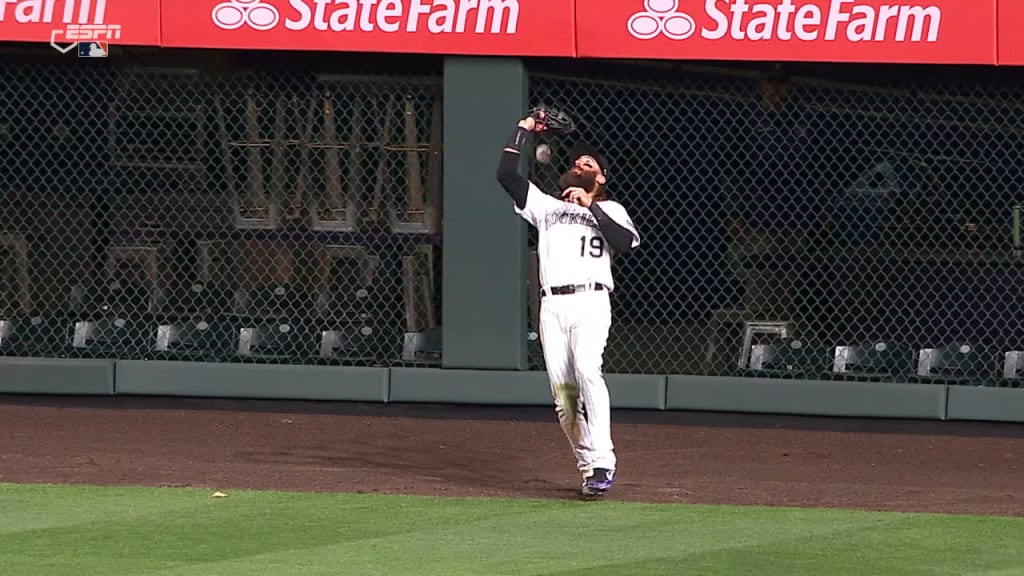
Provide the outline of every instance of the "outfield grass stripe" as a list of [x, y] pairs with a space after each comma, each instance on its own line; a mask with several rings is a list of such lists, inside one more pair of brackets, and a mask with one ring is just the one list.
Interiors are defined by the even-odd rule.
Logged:
[[[36, 517], [35, 509], [10, 507], [1, 524], [8, 533], [4, 538], [5, 550], [15, 550], [14, 562], [22, 561], [28, 566], [50, 566], [54, 573], [64, 573], [92, 551], [105, 554], [104, 564], [114, 567], [130, 565], [138, 571], [223, 562], [234, 563], [247, 557], [277, 552], [296, 558], [322, 546], [353, 542], [358, 549], [362, 541], [423, 530], [435, 530], [447, 523], [472, 523], [476, 517], [491, 519], [496, 515], [514, 513], [522, 507], [501, 510], [477, 505], [460, 507], [454, 516], [449, 506], [425, 506], [421, 500], [398, 497], [388, 498], [333, 497], [318, 495], [238, 492], [225, 499], [211, 499], [206, 491], [169, 491], [165, 489], [115, 491], [120, 494], [119, 506], [135, 510], [133, 517], [118, 516], [70, 525], [15, 531], [8, 527], [23, 524], [19, 519]], [[52, 554], [53, 542], [60, 542], [65, 549], [80, 551], [67, 557], [71, 564], [62, 563], [61, 556]], [[93, 507], [97, 499], [89, 498], [75, 506]], [[54, 489], [41, 490], [37, 487], [32, 493], [53, 496]], [[97, 508], [104, 509], [111, 499], [102, 496]], [[540, 501], [525, 508], [544, 506]]]
[[[634, 574], [632, 566], [642, 565], [667, 550], [678, 551], [665, 562], [675, 565], [687, 557], [703, 554], [710, 550], [733, 550], [789, 539], [800, 539], [825, 532], [851, 529], [880, 520], [869, 516], [844, 522], [841, 526], [795, 521], [788, 530], [774, 530], [779, 511], [763, 510], [763, 518], [752, 524], [744, 510], [714, 508], [685, 510], [612, 504], [569, 504], [556, 509], [485, 519], [468, 524], [450, 525], [361, 541], [324, 546], [310, 553], [336, 559], [336, 565], [314, 572], [306, 565], [301, 573], [334, 574], [343, 565], [345, 574], [438, 574], [541, 575], [568, 568], [606, 574], [609, 567], [623, 568], [622, 574]], [[278, 552], [248, 558], [234, 566], [252, 574], [291, 573], [300, 557]], [[225, 567], [222, 562], [202, 565], [202, 573], [221, 574]], [[160, 571], [158, 576], [175, 576], [188, 573], [189, 567]], [[791, 510], [788, 514], [797, 518], [808, 515], [804, 512]], [[682, 523], [675, 522], [682, 512]], [[518, 506], [515, 501], [503, 505]]]
[[164, 576], [349, 575], [489, 575], [640, 576], [657, 574], [867, 576], [883, 575], [1024, 574], [1024, 519], [747, 507], [630, 504], [618, 502], [581, 503], [572, 501], [427, 498], [404, 496], [231, 492], [228, 498], [212, 499], [205, 490], [0, 486], [5, 511], [0, 520], [0, 563], [5, 573], [29, 576], [68, 574]]
[[133, 497], [126, 498], [122, 489], [108, 490], [98, 490], [94, 487], [71, 486], [43, 484], [33, 485], [0, 484], [0, 498], [3, 514], [0, 518], [0, 535], [74, 526], [100, 522], [121, 521], [136, 517], [147, 517], [157, 510], [178, 509], [202, 506], [205, 502], [180, 490], [162, 488], [126, 489]]
[[[1024, 522], [1010, 519], [915, 515], [877, 514], [884, 520], [873, 526], [848, 526], [842, 530], [828, 531], [806, 537], [780, 540], [760, 545], [750, 545], [737, 549], [714, 549], [686, 557], [679, 555], [601, 567], [601, 574], [668, 574], [672, 568], [691, 574], [761, 574], [858, 576], [891, 574], [908, 575], [960, 575], [994, 569], [1006, 574], [1024, 574], [1024, 553], [1018, 543], [1024, 529]], [[584, 571], [569, 570], [554, 573], [562, 576], [583, 575]], [[806, 521], [816, 521], [813, 514]]]

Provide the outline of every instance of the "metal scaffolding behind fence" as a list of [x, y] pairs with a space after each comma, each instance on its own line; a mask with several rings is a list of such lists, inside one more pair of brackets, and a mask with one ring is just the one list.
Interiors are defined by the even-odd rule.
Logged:
[[0, 198], [0, 269], [4, 274], [0, 300], [0, 348], [4, 355], [198, 360], [203, 361], [371, 364], [436, 364], [439, 356], [441, 173], [442, 84], [439, 76], [329, 75], [297, 71], [223, 74], [178, 69], [0, 64], [4, 87], [0, 100]]

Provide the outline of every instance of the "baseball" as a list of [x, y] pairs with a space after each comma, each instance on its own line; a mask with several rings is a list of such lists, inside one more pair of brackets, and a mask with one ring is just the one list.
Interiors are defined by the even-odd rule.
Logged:
[[546, 164], [550, 162], [552, 153], [549, 144], [541, 144], [536, 147], [535, 152], [535, 156], [538, 162]]

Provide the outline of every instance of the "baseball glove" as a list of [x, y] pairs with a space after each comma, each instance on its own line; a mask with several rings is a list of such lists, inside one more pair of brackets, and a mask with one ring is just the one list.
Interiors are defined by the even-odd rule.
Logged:
[[539, 106], [533, 108], [528, 112], [528, 116], [533, 118], [539, 127], [546, 132], [560, 135], [571, 134], [575, 129], [575, 125], [573, 120], [565, 111], [551, 107]]

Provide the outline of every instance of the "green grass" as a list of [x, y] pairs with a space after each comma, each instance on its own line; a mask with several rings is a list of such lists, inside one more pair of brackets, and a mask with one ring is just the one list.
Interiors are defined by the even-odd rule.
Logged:
[[212, 498], [209, 490], [159, 488], [104, 488], [0, 484], [0, 574], [15, 576], [68, 575], [200, 575], [204, 576], [307, 575], [632, 575], [873, 575], [1024, 575], [1024, 519], [776, 508], [489, 499], [447, 499], [394, 496], [231, 491], [227, 498]]

